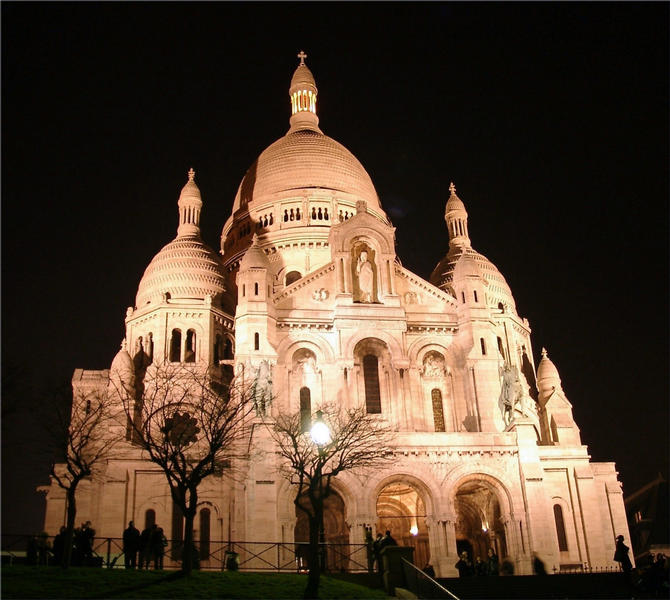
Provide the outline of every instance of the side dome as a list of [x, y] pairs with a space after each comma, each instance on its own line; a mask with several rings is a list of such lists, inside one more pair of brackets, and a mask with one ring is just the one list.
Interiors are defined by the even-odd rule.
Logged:
[[139, 285], [136, 297], [136, 307], [140, 309], [148, 304], [161, 302], [164, 294], [168, 293], [171, 300], [204, 300], [207, 295], [220, 297], [225, 291], [225, 271], [220, 257], [208, 246], [204, 244], [200, 236], [199, 220], [202, 203], [200, 192], [194, 180], [195, 172], [190, 168], [187, 184], [182, 189], [178, 202], [179, 214], [179, 224], [176, 238], [158, 252], [146, 269]]
[[321, 189], [350, 194], [367, 201], [368, 205], [381, 210], [379, 199], [370, 176], [358, 160], [346, 147], [317, 130], [305, 128], [291, 131], [264, 150], [245, 175], [239, 187], [233, 206], [233, 213], [253, 201], [263, 201], [284, 193], [304, 189]]
[[177, 238], [162, 248], [147, 267], [140, 282], [136, 298], [136, 307], [140, 308], [149, 303], [160, 302], [164, 293], [169, 293], [171, 299], [197, 299], [204, 300], [205, 296], [222, 294], [225, 290], [224, 268], [218, 255], [197, 236], [186, 236]]
[[488, 306], [495, 308], [501, 303], [512, 312], [516, 312], [515, 302], [511, 290], [504, 277], [493, 263], [486, 257], [470, 247], [453, 247], [434, 269], [429, 279], [432, 284], [454, 295], [453, 280], [469, 276], [478, 276], [483, 278], [487, 285], [486, 293]]

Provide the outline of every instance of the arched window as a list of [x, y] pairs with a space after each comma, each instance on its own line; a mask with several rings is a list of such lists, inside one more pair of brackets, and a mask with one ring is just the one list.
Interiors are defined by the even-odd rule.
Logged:
[[499, 336], [497, 337], [498, 349], [504, 360], [505, 358], [505, 354], [502, 340]]
[[300, 390], [300, 409], [301, 431], [304, 432], [308, 432], [311, 426], [311, 393], [309, 387], [302, 387]]
[[226, 359], [233, 359], [234, 357], [232, 340], [230, 338], [226, 338], [225, 340], [223, 354], [223, 358]]
[[497, 306], [498, 309], [502, 312], [504, 312], [504, 306], [502, 302], [499, 302]]
[[486, 348], [486, 344], [484, 338], [480, 338], [481, 352], [483, 356], [487, 354]]
[[260, 348], [260, 337], [258, 332], [257, 332], [255, 333], [254, 334], [254, 350], [259, 350]]
[[191, 362], [195, 362], [196, 356], [196, 333], [192, 328], [187, 331], [186, 341], [185, 354], [184, 362], [190, 363]]
[[288, 273], [287, 274], [285, 280], [285, 285], [287, 286], [300, 279], [301, 278], [301, 274], [297, 271], [292, 271]]
[[254, 285], [254, 293], [257, 297], [259, 293], [259, 286], [258, 282], [255, 282]]
[[173, 329], [172, 332], [170, 347], [170, 362], [180, 362], [181, 358], [181, 329]]
[[478, 295], [476, 290], [474, 290], [473, 293], [474, 301], [477, 302], [478, 302]]
[[145, 529], [149, 529], [154, 525], [156, 521], [156, 517], [155, 512], [153, 509], [149, 509], [145, 511]]
[[440, 389], [433, 389], [431, 392], [432, 404], [434, 421], [435, 431], [438, 432], [445, 432], [445, 423], [444, 419], [442, 395]]
[[210, 549], [210, 510], [207, 508], [203, 508], [200, 512], [200, 560], [204, 561], [209, 559]]
[[367, 413], [376, 414], [381, 413], [380, 383], [379, 379], [378, 362], [377, 356], [370, 354], [364, 356], [363, 361], [363, 368], [365, 388], [366, 408]]
[[150, 331], [147, 336], [146, 352], [148, 359], [148, 364], [151, 364], [153, 361], [154, 343], [153, 339], [153, 335]]
[[555, 521], [558, 541], [559, 549], [560, 552], [568, 551], [568, 546], [565, 527], [562, 508], [559, 504], [555, 504], [553, 507]]

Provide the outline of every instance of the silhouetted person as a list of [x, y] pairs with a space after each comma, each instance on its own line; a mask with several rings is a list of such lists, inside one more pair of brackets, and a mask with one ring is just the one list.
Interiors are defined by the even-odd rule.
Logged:
[[64, 555], [66, 533], [67, 529], [65, 526], [61, 526], [59, 533], [55, 537], [53, 543], [52, 549], [54, 557], [54, 561], [56, 565], [61, 565], [63, 561]]
[[125, 568], [136, 568], [137, 564], [137, 554], [140, 549], [140, 531], [134, 526], [134, 522], [130, 521], [127, 529], [123, 533], [123, 547]]
[[163, 565], [164, 549], [167, 544], [167, 540], [164, 535], [162, 528], [155, 525], [152, 529], [151, 542], [151, 555], [154, 561], [154, 569], [163, 569]]
[[474, 574], [477, 576], [486, 576], [487, 572], [487, 563], [483, 562], [481, 558], [477, 557], [475, 560], [474, 569]]
[[151, 536], [152, 532], [150, 527], [146, 527], [141, 533], [140, 536], [139, 559], [139, 569], [143, 568], [148, 569], [150, 560], [150, 546]]
[[616, 547], [613, 560], [619, 563], [627, 582], [630, 581], [630, 576], [632, 568], [632, 564], [628, 554], [630, 549], [624, 544], [624, 537], [620, 534], [616, 539]]
[[515, 571], [513, 563], [508, 559], [504, 559], [500, 567], [500, 576], [513, 576]]
[[460, 578], [468, 577], [472, 576], [473, 572], [473, 566], [469, 558], [467, 551], [463, 551], [460, 556], [459, 559], [455, 565], [459, 573]]
[[492, 576], [497, 576], [499, 573], [499, 561], [498, 557], [493, 548], [488, 548], [487, 569], [487, 575]]
[[386, 546], [396, 546], [398, 545], [395, 539], [391, 535], [390, 530], [386, 530], [385, 534], [380, 542], [380, 553]]
[[378, 573], [382, 573], [382, 566], [380, 553], [381, 551], [381, 542], [383, 537], [381, 533], [377, 533], [376, 539], [373, 543], [373, 551], [374, 557], [376, 564]]
[[533, 559], [533, 571], [535, 575], [547, 575], [544, 563], [540, 558], [538, 554], [534, 552]]
[[79, 531], [78, 540], [78, 544], [77, 544], [83, 560], [83, 564], [86, 565], [92, 558], [92, 548], [95, 532], [91, 527], [91, 521], [85, 521]]

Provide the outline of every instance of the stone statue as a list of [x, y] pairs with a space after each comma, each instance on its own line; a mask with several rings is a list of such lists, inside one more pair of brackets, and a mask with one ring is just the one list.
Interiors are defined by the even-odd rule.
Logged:
[[444, 365], [444, 359], [433, 352], [431, 352], [425, 357], [423, 375], [426, 377], [439, 377], [444, 376], [445, 372]]
[[515, 419], [515, 412], [521, 415], [533, 418], [537, 418], [534, 403], [528, 392], [528, 386], [524, 376], [520, 375], [517, 367], [511, 366], [506, 361], [500, 371], [502, 379], [502, 387], [499, 405], [501, 409], [506, 427]]
[[262, 360], [255, 371], [255, 378], [251, 387], [251, 393], [256, 406], [257, 415], [265, 415], [267, 405], [269, 405], [272, 399], [272, 389], [271, 368], [267, 360]]
[[357, 261], [356, 268], [360, 292], [360, 302], [370, 303], [374, 302], [373, 288], [374, 278], [374, 271], [372, 266], [368, 259], [368, 251], [362, 250]]

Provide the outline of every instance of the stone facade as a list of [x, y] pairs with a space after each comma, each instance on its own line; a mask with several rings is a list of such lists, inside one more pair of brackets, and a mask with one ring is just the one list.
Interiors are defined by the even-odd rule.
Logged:
[[[130, 385], [151, 363], [184, 362], [263, 373], [272, 389], [273, 403], [257, 419], [259, 424], [280, 413], [316, 409], [326, 401], [345, 407], [365, 406], [396, 430], [395, 460], [387, 468], [364, 476], [342, 475], [325, 516], [328, 541], [363, 543], [366, 526], [391, 530], [399, 543], [416, 546], [415, 561], [433, 563], [438, 576], [454, 575], [458, 552], [485, 557], [489, 546], [514, 563], [516, 574], [530, 573], [533, 553], [537, 552], [550, 570], [568, 566], [613, 567], [615, 535], [629, 536], [621, 489], [614, 463], [591, 463], [556, 368], [543, 349], [541, 363], [534, 365], [529, 322], [517, 314], [512, 292], [496, 266], [470, 246], [466, 209], [453, 184], [444, 191], [449, 250], [428, 281], [402, 267], [395, 254], [395, 233], [364, 167], [345, 147], [322, 133], [316, 111], [318, 89], [302, 55], [289, 89], [292, 114], [288, 133], [265, 150], [245, 174], [221, 236], [220, 256], [201, 241], [199, 223], [202, 201], [193, 170], [180, 196], [178, 236], [155, 256], [140, 282], [135, 305], [127, 310], [124, 345], [108, 371], [74, 371], [73, 390], [110, 389], [115, 378]], [[291, 489], [278, 475], [269, 438], [262, 427], [254, 428], [250, 445], [266, 452], [249, 456], [243, 482], [211, 477], [201, 488], [202, 509], [196, 521], [196, 539], [289, 542], [304, 539], [305, 525], [296, 515]], [[131, 518], [142, 528], [150, 512], [172, 538], [180, 536], [165, 478], [130, 442], [124, 442], [107, 464], [105, 477], [82, 484], [78, 497], [78, 520], [91, 519], [99, 536], [119, 537]], [[46, 530], [53, 535], [65, 520], [64, 496], [54, 484], [47, 495]]]

